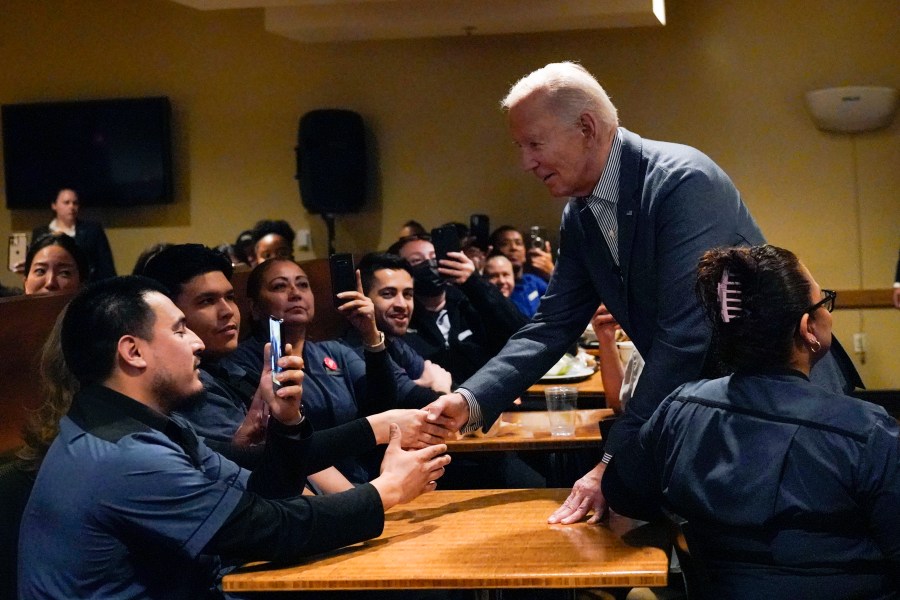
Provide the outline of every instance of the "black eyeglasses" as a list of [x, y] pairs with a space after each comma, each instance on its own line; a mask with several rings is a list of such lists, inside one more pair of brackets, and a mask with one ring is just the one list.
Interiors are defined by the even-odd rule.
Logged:
[[834, 290], [822, 289], [822, 293], [824, 294], [824, 298], [818, 302], [810, 306], [805, 312], [808, 313], [814, 313], [819, 307], [823, 307], [827, 312], [831, 313], [833, 310], [837, 294]]

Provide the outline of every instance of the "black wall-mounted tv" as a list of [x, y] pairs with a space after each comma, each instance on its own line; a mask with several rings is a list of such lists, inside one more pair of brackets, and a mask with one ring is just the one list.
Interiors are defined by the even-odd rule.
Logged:
[[84, 205], [125, 207], [172, 202], [171, 105], [167, 97], [36, 103], [3, 105], [0, 109], [7, 209], [48, 208], [60, 188], [67, 187], [75, 189]]

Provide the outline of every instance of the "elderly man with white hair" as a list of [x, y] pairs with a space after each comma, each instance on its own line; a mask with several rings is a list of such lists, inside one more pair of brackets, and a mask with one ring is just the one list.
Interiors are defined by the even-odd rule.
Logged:
[[[712, 333], [694, 291], [698, 261], [706, 250], [717, 247], [763, 244], [765, 240], [731, 180], [708, 156], [689, 146], [648, 140], [619, 126], [616, 108], [595, 78], [579, 64], [565, 62], [546, 65], [517, 82], [502, 102], [523, 169], [534, 174], [555, 198], [570, 198], [562, 216], [559, 256], [547, 291], [533, 320], [515, 334], [501, 352], [452, 394], [442, 396], [428, 408], [434, 416], [442, 413], [464, 430], [490, 426], [518, 395], [542, 376], [578, 338], [602, 301], [647, 362], [628, 406], [606, 439], [604, 461], [577, 482], [565, 504], [550, 517], [550, 522], [573, 523], [593, 510], [595, 523], [607, 508], [600, 484], [609, 457], [634, 439], [635, 433], [667, 395], [684, 382], [700, 378], [713, 363], [706, 359]], [[834, 388], [858, 382], [858, 376], [847, 358], [847, 370], [840, 372], [834, 360], [820, 362], [812, 378]]]

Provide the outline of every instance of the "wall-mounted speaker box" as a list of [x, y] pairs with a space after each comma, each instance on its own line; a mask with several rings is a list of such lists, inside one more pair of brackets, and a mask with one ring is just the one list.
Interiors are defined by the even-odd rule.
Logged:
[[297, 163], [296, 177], [299, 181], [301, 200], [305, 208], [312, 214], [340, 214], [357, 212], [364, 206], [366, 194], [366, 155], [364, 127], [362, 117], [353, 111], [338, 109], [321, 109], [308, 112], [300, 118], [298, 130]]
[[888, 126], [892, 120], [898, 105], [898, 90], [890, 87], [864, 86], [848, 86], [822, 89], [807, 92], [806, 97], [807, 107], [817, 127], [823, 130], [844, 133], [856, 133], [878, 129]]

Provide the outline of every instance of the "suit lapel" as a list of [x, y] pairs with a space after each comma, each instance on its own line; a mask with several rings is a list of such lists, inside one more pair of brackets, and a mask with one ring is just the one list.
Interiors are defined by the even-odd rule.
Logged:
[[622, 128], [622, 139], [619, 193], [617, 208], [619, 258], [623, 281], [627, 290], [630, 275], [632, 250], [636, 224], [640, 207], [640, 199], [642, 191], [641, 161], [642, 139], [638, 136]]

